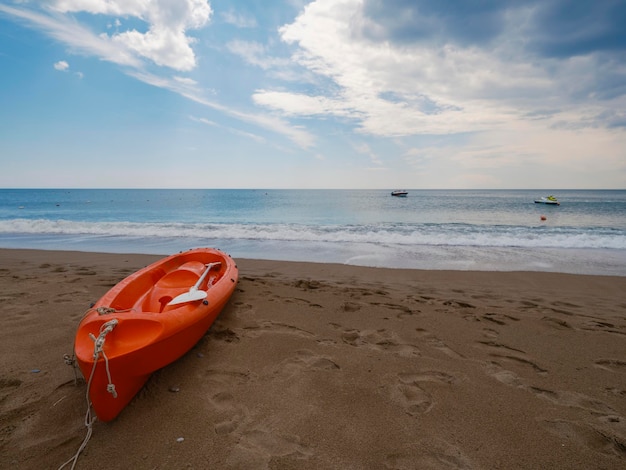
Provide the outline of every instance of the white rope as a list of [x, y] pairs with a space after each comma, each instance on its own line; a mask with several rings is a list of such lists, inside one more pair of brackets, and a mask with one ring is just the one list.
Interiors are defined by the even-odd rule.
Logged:
[[106, 335], [112, 331], [118, 323], [118, 319], [113, 319], [101, 325], [97, 339], [91, 332], [89, 336], [94, 342], [93, 366], [88, 380], [86, 392], [87, 409], [84, 422], [87, 429], [86, 435], [78, 450], [74, 456], [60, 466], [58, 470], [62, 470], [70, 463], [72, 463], [71, 470], [74, 470], [79, 456], [85, 448], [93, 433], [93, 424], [98, 417], [92, 414], [92, 407], [89, 397], [89, 393], [97, 365], [99, 356], [101, 353], [105, 361], [105, 366], [108, 379], [107, 391], [112, 394], [114, 398], [118, 398], [115, 386], [112, 382], [108, 361], [108, 358], [103, 350], [106, 337]]
[[109, 361], [107, 356], [103, 349], [106, 337], [106, 335], [112, 331], [118, 323], [118, 319], [113, 319], [101, 325], [99, 337], [96, 338], [93, 334], [89, 334], [90, 338], [94, 341], [94, 352], [93, 356], [94, 362], [94, 366], [92, 370], [92, 376], [95, 369], [95, 365], [97, 364], [98, 356], [101, 354], [105, 362], [105, 367], [108, 379], [107, 391], [112, 394], [114, 398], [117, 398], [117, 394], [114, 383], [113, 385], [109, 365]]
[[100, 316], [105, 315], [119, 313], [123, 313], [135, 311], [135, 308], [121, 309], [116, 309], [112, 307], [101, 306], [96, 308], [95, 309], [92, 303], [92, 306], [86, 310], [81, 319], [81, 322], [89, 313], [96, 311]]

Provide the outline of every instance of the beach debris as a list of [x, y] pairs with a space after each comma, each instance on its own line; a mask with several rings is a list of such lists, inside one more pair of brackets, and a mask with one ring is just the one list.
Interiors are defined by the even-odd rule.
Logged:
[[545, 221], [547, 220], [547, 217], [545, 215], [541, 215], [540, 218], [540, 220]]
[[65, 396], [63, 396], [54, 403], [53, 404], [51, 407], [51, 408], [56, 406], [59, 403], [67, 397]]
[[168, 390], [173, 393], [179, 392], [180, 390], [181, 389], [177, 386], [170, 386]]
[[42, 371], [39, 369], [33, 369], [29, 372], [34, 373], [39, 373]]
[[179, 437], [175, 440], [180, 443], [184, 441], [184, 437]]

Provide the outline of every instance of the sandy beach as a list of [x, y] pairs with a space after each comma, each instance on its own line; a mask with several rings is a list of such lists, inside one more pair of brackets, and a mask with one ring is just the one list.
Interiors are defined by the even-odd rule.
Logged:
[[[591, 276], [545, 273], [394, 270], [337, 265], [238, 259], [240, 277], [237, 289], [213, 327], [185, 357], [154, 374], [130, 405], [111, 423], [98, 422], [76, 468], [143, 469], [626, 469], [626, 277]], [[56, 469], [74, 455], [85, 436], [86, 386], [82, 378], [76, 385], [73, 368], [65, 363], [64, 354], [71, 354], [76, 326], [88, 307], [125, 276], [163, 256], [0, 249], [0, 468]]]

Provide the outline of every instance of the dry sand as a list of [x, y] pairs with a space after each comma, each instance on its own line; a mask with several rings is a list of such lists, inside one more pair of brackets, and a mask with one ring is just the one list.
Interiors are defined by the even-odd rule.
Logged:
[[[120, 416], [111, 423], [95, 422], [92, 436], [76, 467], [86, 469], [619, 469], [626, 468], [626, 278], [542, 273], [455, 272], [377, 269], [337, 265], [241, 260], [239, 287], [211, 330], [185, 357], [156, 373]], [[76, 326], [89, 304], [130, 273], [156, 260], [159, 256], [18, 250], [0, 250], [0, 468], [55, 469], [75, 454], [85, 435], [85, 383], [75, 385], [73, 369], [64, 363], [63, 355], [71, 352]]]

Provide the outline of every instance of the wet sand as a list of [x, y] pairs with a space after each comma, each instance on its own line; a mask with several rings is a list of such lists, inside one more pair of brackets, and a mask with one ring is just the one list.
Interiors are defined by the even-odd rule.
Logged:
[[[130, 405], [111, 423], [98, 422], [76, 468], [138, 469], [207, 468], [242, 469], [620, 469], [626, 467], [626, 277], [590, 276], [545, 273], [394, 270], [327, 264], [298, 263], [239, 259], [240, 280], [234, 295], [212, 328], [186, 356], [154, 374]], [[85, 436], [86, 386], [82, 379], [75, 384], [73, 368], [65, 364], [63, 354], [71, 354], [76, 326], [87, 308], [119, 280], [162, 256], [25, 250], [0, 250], [0, 468], [38, 469], [59, 467], [76, 453]]]

